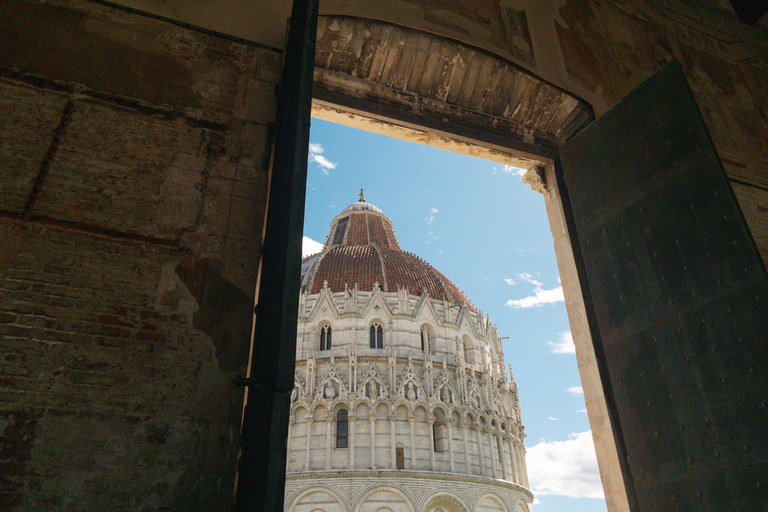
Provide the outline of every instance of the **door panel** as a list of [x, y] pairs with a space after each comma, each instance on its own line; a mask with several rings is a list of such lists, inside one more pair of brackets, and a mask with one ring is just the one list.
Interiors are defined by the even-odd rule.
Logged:
[[768, 419], [767, 398], [768, 278], [679, 64], [672, 61], [562, 148], [557, 172], [607, 402], [632, 509], [639, 510], [765, 510], [768, 505]]

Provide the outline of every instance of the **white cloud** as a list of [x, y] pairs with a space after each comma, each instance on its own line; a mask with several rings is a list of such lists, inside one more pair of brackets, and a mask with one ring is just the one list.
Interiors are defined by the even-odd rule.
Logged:
[[539, 505], [541, 503], [539, 499], [538, 498], [534, 498], [532, 504], [533, 505]]
[[566, 391], [574, 395], [583, 395], [583, 388], [580, 386], [573, 386], [575, 387], [570, 387], [566, 389]]
[[560, 338], [558, 342], [547, 342], [552, 348], [552, 353], [559, 354], [575, 354], [575, 347], [572, 336], [571, 331], [564, 331], [558, 334], [559, 338]]
[[310, 255], [316, 254], [322, 250], [323, 244], [316, 241], [306, 236], [303, 236], [302, 243], [302, 257], [306, 257]]
[[587, 409], [585, 408], [583, 409], [578, 410], [575, 412], [582, 413], [587, 413]]
[[505, 278], [504, 281], [509, 285], [514, 285], [517, 283], [511, 278]]
[[554, 289], [546, 290], [540, 288], [534, 289], [535, 295], [517, 300], [508, 300], [505, 304], [509, 307], [516, 308], [528, 308], [538, 306], [545, 304], [564, 301], [563, 290], [561, 286]]
[[529, 480], [534, 494], [545, 495], [559, 495], [573, 497], [604, 498], [603, 494], [591, 432], [588, 431], [570, 434], [568, 439], [564, 441], [541, 442], [527, 450], [526, 461], [528, 466]]
[[532, 284], [536, 287], [542, 287], [543, 285], [542, 283], [538, 281], [533, 278], [532, 274], [528, 273], [523, 273], [521, 274], [517, 274], [518, 279], [528, 282]]
[[330, 161], [325, 157], [321, 154], [325, 151], [320, 143], [309, 143], [309, 150], [308, 161], [317, 163], [321, 168], [322, 173], [328, 176], [328, 170], [336, 168], [336, 163]]
[[504, 165], [504, 172], [510, 174], [521, 176], [525, 174], [526, 170], [509, 165]]
[[[521, 299], [514, 299], [506, 301], [506, 306], [516, 309], [521, 308], [527, 308], [539, 306], [550, 303], [564, 301], [564, 298], [562, 286], [549, 290], [545, 290], [542, 283], [535, 279], [531, 273], [518, 273], [516, 279], [530, 283], [534, 286], [534, 295]], [[508, 278], [504, 280], [509, 284], [515, 284], [515, 280]]]
[[550, 416], [549, 418], [548, 416], [548, 420], [553, 421], [558, 421], [561, 419], [554, 417]]
[[439, 210], [435, 208], [431, 208], [429, 211], [429, 216], [425, 219], [427, 224], [432, 224], [434, 220], [435, 214], [439, 213]]

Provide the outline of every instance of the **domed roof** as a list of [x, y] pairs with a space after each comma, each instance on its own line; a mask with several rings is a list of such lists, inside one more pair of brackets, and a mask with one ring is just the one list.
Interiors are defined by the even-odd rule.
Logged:
[[360, 196], [359, 200], [344, 209], [341, 213], [343, 214], [350, 211], [373, 211], [379, 213], [383, 213], [379, 208], [375, 206], [370, 203], [366, 202], [364, 195], [363, 189], [361, 189]]
[[321, 253], [302, 259], [301, 289], [311, 294], [320, 293], [326, 281], [331, 292], [342, 292], [347, 288], [352, 289], [357, 285], [360, 291], [371, 291], [377, 282], [384, 292], [392, 292], [406, 287], [410, 294], [419, 295], [425, 290], [433, 300], [443, 300], [452, 304], [465, 305], [473, 311], [474, 307], [457, 286], [436, 269], [414, 254], [402, 251], [393, 230], [391, 220], [378, 208], [366, 201], [361, 190], [360, 200], [344, 209], [333, 221]]

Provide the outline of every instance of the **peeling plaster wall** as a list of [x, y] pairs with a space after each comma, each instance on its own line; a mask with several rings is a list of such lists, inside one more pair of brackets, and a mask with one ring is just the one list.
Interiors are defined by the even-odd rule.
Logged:
[[275, 116], [275, 89], [281, 70], [281, 55], [269, 49], [207, 34], [87, 1], [0, 3], [0, 174], [0, 403], [0, 508], [14, 510], [227, 510], [231, 505], [243, 392], [229, 381], [247, 365], [256, 277], [265, 207], [271, 127]]

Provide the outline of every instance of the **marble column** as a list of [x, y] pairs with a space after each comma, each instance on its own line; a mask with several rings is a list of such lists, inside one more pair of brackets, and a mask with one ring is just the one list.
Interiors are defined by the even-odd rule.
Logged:
[[411, 465], [411, 469], [416, 469], [416, 456], [415, 433], [415, 420], [416, 420], [415, 416], [409, 416], [410, 434], [410, 445]]
[[479, 465], [479, 475], [483, 476], [485, 475], [484, 460], [482, 445], [481, 438], [481, 427], [477, 426], [473, 427], [474, 432], [475, 430]]
[[396, 415], [389, 415], [390, 425], [390, 445], [391, 459], [390, 468], [395, 470], [396, 466]]
[[516, 440], [515, 445], [515, 452], [517, 461], [519, 480], [521, 485], [526, 485], [525, 478], [523, 463], [522, 452], [521, 452], [519, 443]]
[[370, 440], [371, 462], [371, 467], [376, 470], [376, 447], [375, 438], [376, 418], [375, 414], [369, 414], [370, 430]]
[[355, 466], [355, 429], [356, 415], [350, 414], [348, 416], [349, 456], [348, 468], [352, 470]]
[[494, 431], [487, 429], [489, 444], [489, 449], [491, 461], [492, 471], [492, 475], [494, 479], [498, 479], [498, 475], [497, 452], [496, 448], [494, 445]]
[[[289, 425], [287, 439], [287, 445], [289, 448], [292, 444], [291, 439], [294, 433], [296, 420], [292, 413], [289, 419]], [[290, 459], [290, 453], [288, 455], [288, 459], [286, 462], [286, 467], [287, 469]], [[290, 452], [290, 447], [288, 450]]]
[[331, 467], [331, 445], [332, 433], [333, 413], [326, 413], [326, 448], [325, 469], [330, 471]]
[[525, 447], [523, 443], [520, 443], [521, 462], [522, 468], [522, 478], [526, 487], [529, 487], [529, 484], [527, 472], [527, 465], [525, 459]]
[[449, 455], [450, 471], [455, 472], [454, 452], [453, 443], [452, 426], [453, 422], [451, 419], [446, 421], [448, 436], [448, 447]]
[[501, 468], [502, 477], [505, 481], [509, 481], [510, 479], [508, 474], [508, 470], [506, 462], [505, 451], [502, 439], [502, 433], [497, 431], [494, 435], [494, 446], [497, 451]]
[[435, 418], [427, 418], [427, 424], [429, 432], [430, 442], [430, 451], [429, 449], [430, 457], [430, 470], [434, 472], [435, 464], [435, 435], [434, 428]]
[[515, 458], [514, 454], [513, 435], [507, 435], [503, 438], [505, 439], [509, 454], [509, 460], [511, 476], [511, 481], [519, 483], [519, 480], [517, 474]]
[[311, 470], [311, 458], [311, 442], [312, 426], [315, 420], [311, 417], [305, 417], [306, 427], [306, 445], [305, 470]]
[[467, 429], [469, 424], [465, 422], [461, 422], [459, 425], [462, 432], [465, 466], [465, 473], [470, 474], [471, 472], [469, 450]]

